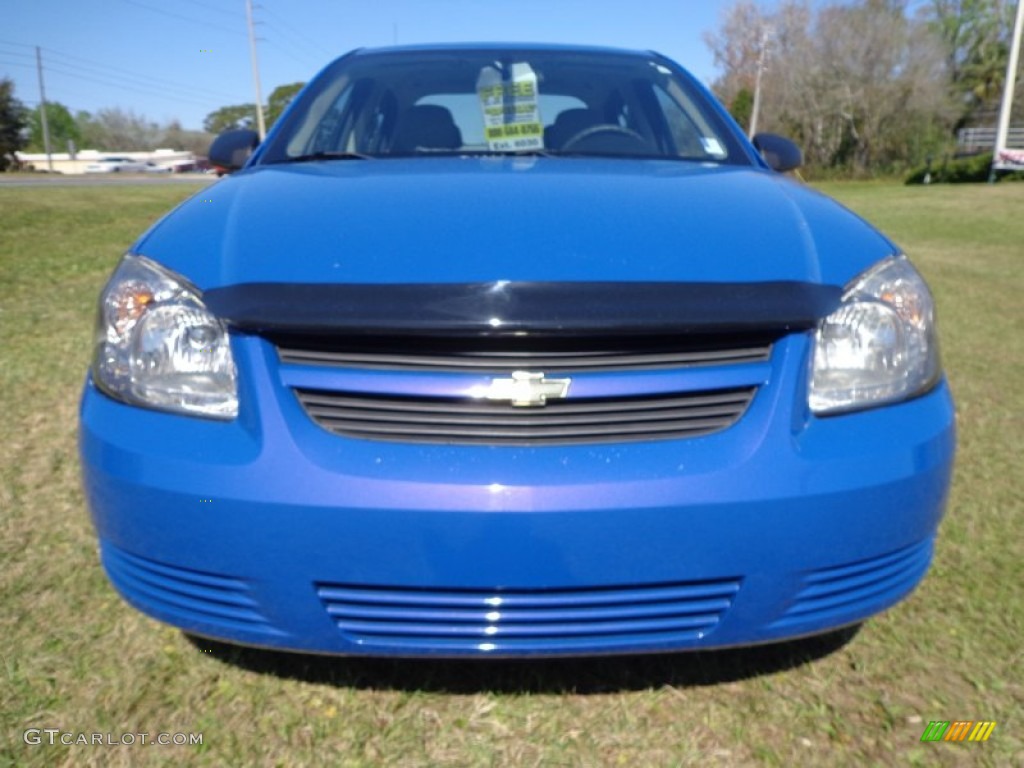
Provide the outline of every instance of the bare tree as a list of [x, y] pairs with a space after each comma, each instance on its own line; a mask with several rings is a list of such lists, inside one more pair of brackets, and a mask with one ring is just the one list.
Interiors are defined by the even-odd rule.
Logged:
[[717, 32], [705, 31], [703, 38], [713, 54], [715, 65], [723, 71], [716, 84], [718, 96], [728, 103], [743, 89], [751, 90], [754, 84], [762, 29], [767, 22], [767, 18], [754, 2], [743, 0], [727, 8], [722, 15], [721, 29]]
[[76, 117], [84, 145], [90, 148], [112, 151], [150, 150], [156, 148], [163, 133], [158, 125], [135, 113], [118, 108], [100, 109], [95, 115], [85, 112], [79, 112]]
[[827, 5], [814, 10], [805, 2], [784, 1], [770, 14], [744, 1], [726, 13], [721, 33], [706, 38], [723, 73], [714, 88], [726, 101], [749, 81], [757, 52], [750, 46], [764, 28], [771, 28], [770, 54], [764, 79], [761, 122], [764, 129], [787, 133], [801, 142], [810, 165], [842, 168], [861, 173], [886, 166], [896, 166], [916, 161], [926, 149], [923, 137], [932, 141], [948, 132], [951, 114], [947, 88], [948, 72], [941, 40], [923, 19], [909, 17], [905, 0], [873, 0]]

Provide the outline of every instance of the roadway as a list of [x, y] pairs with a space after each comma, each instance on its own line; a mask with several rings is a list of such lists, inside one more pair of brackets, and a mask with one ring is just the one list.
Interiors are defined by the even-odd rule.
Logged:
[[72, 175], [37, 173], [0, 173], [0, 188], [17, 187], [73, 186], [78, 187], [140, 185], [209, 184], [218, 180], [215, 174], [192, 173], [176, 174], [125, 174], [121, 173]]

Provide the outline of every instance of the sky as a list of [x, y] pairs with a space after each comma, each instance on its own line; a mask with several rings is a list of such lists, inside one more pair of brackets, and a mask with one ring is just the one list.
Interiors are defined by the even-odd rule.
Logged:
[[[255, 101], [243, 0], [4, 0], [0, 38], [0, 76], [14, 80], [16, 97], [29, 107], [37, 107], [40, 98], [34, 46], [42, 48], [46, 100], [62, 103], [73, 112], [120, 106], [162, 124], [177, 118], [186, 129], [201, 129], [204, 116], [222, 106]], [[679, 62], [707, 84], [716, 77], [714, 62], [702, 34], [717, 28], [722, 14], [732, 0], [427, 0], [253, 0], [263, 101], [276, 86], [307, 80], [336, 57], [355, 48], [433, 42], [563, 42], [655, 50]]]

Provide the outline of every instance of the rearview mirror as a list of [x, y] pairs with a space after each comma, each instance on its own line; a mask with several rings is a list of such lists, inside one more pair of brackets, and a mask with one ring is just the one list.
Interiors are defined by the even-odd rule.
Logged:
[[255, 131], [240, 129], [225, 132], [219, 135], [212, 143], [209, 152], [209, 159], [210, 163], [230, 171], [237, 170], [243, 166], [259, 142], [259, 136]]
[[772, 133], [759, 133], [754, 136], [752, 140], [753, 145], [762, 155], [769, 167], [778, 172], [784, 172], [796, 169], [802, 165], [802, 153], [798, 146], [787, 138]]

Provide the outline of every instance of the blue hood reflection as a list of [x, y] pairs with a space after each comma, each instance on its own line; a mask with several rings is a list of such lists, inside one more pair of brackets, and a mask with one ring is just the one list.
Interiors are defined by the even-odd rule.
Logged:
[[895, 246], [859, 218], [827, 198], [785, 177], [756, 168], [705, 166], [677, 161], [579, 158], [421, 157], [258, 166], [227, 178], [185, 202], [145, 234], [134, 249], [182, 273], [204, 289], [247, 282], [348, 283], [462, 283], [540, 281], [632, 281], [743, 282], [791, 280], [842, 285], [876, 261], [894, 252]]

